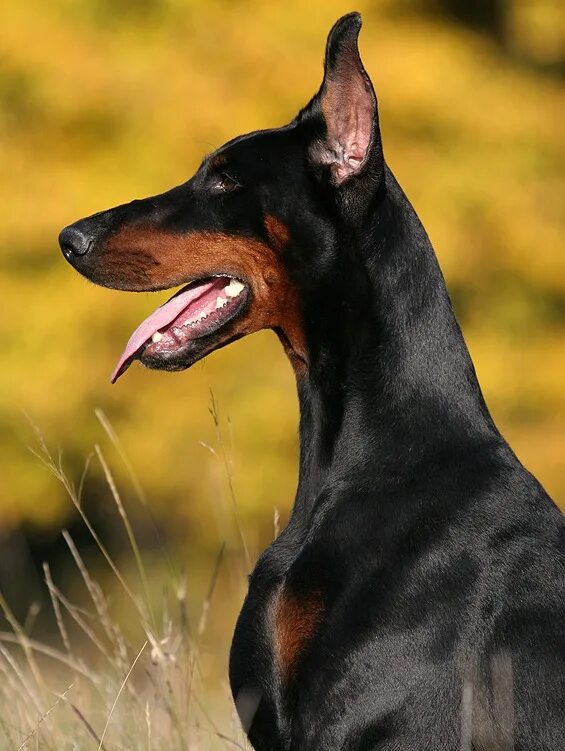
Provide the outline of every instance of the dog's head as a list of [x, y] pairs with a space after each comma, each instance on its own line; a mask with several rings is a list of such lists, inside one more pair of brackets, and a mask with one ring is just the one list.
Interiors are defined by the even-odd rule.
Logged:
[[206, 158], [189, 181], [160, 195], [122, 205], [78, 221], [61, 231], [59, 240], [64, 256], [75, 269], [97, 284], [121, 290], [150, 291], [185, 286], [140, 324], [129, 340], [111, 380], [117, 379], [136, 358], [151, 368], [182, 370], [226, 343], [263, 328], [272, 328], [278, 333], [298, 373], [307, 368], [309, 358], [306, 328], [326, 308], [325, 299], [337, 293], [350, 264], [346, 250], [385, 183], [375, 93], [360, 59], [357, 42], [362, 19], [355, 13], [342, 17], [331, 30], [327, 43], [324, 80], [318, 93], [288, 126], [255, 132], [230, 141]]

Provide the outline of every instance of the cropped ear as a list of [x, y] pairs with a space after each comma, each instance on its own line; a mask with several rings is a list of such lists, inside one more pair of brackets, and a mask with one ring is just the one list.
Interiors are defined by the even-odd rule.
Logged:
[[373, 86], [360, 58], [357, 41], [362, 21], [359, 13], [351, 13], [339, 19], [329, 33], [326, 49], [324, 79], [320, 90], [307, 109], [322, 116], [325, 126], [325, 133], [313, 140], [310, 149], [310, 158], [316, 164], [328, 166], [333, 184], [339, 186], [356, 176], [369, 173], [374, 179], [383, 176], [383, 161], [378, 122], [377, 102]]

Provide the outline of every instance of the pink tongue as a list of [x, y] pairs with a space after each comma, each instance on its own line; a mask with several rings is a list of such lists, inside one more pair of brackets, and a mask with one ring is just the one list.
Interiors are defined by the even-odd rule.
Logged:
[[131, 336], [111, 376], [111, 383], [115, 382], [129, 366], [129, 360], [156, 332], [172, 323], [190, 304], [208, 292], [220, 282], [217, 278], [211, 281], [198, 283], [182, 290], [161, 306], [138, 326]]

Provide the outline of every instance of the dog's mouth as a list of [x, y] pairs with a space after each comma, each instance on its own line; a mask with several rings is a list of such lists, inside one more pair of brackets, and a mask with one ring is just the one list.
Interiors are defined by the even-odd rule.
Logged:
[[237, 278], [226, 276], [214, 276], [192, 282], [184, 287], [143, 321], [132, 334], [121, 356], [111, 377], [112, 384], [123, 374], [136, 359], [153, 368], [177, 369], [189, 366], [191, 360], [190, 349], [195, 340], [214, 335], [243, 310], [249, 296], [249, 287]]

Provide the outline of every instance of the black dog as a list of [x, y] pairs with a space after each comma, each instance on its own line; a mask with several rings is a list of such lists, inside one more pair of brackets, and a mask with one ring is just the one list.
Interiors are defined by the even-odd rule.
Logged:
[[63, 230], [59, 240], [66, 259], [95, 283], [123, 290], [154, 290], [189, 284], [137, 328], [119, 362], [114, 380], [136, 359], [153, 368], [180, 370], [241, 336], [266, 327], [276, 330], [295, 370], [300, 404], [300, 473], [295, 505], [288, 527], [258, 560], [236, 630], [231, 654], [230, 679], [236, 706], [253, 746], [260, 751], [356, 750], [561, 751], [565, 750], [565, 528], [563, 517], [536, 480], [522, 467], [494, 425], [486, 407], [429, 240], [416, 215], [383, 159], [374, 91], [357, 51], [360, 16], [352, 13], [338, 21], [328, 38], [324, 78], [320, 91], [288, 126], [239, 137], [212, 154], [188, 182], [163, 194], [96, 214]]

